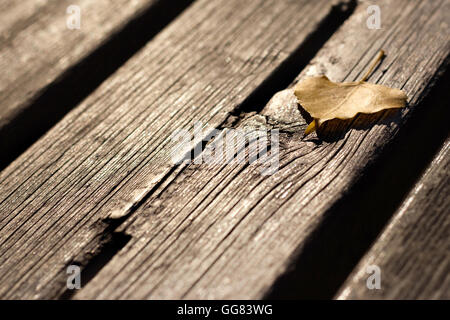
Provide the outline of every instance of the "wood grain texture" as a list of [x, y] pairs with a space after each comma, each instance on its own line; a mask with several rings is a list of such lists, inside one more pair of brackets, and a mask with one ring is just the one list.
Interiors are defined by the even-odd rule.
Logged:
[[[338, 299], [450, 299], [450, 211], [450, 140], [447, 141], [403, 203], [379, 238], [348, 279], [337, 296]], [[366, 273], [366, 268], [371, 265], [377, 265], [381, 271], [381, 289], [369, 290], [366, 285], [367, 278], [371, 275]]]
[[368, 120], [367, 116], [359, 116], [352, 122], [341, 122], [334, 124], [334, 129], [344, 129], [337, 135], [326, 135], [320, 140], [315, 138], [301, 139], [306, 123], [298, 109], [292, 88], [277, 94], [261, 113], [239, 122], [237, 127], [270, 129], [276, 127], [280, 129], [280, 170], [271, 176], [262, 176], [258, 165], [238, 164], [227, 164], [217, 161], [214, 165], [192, 164], [173, 172], [167, 179], [132, 215], [118, 230], [132, 235], [132, 240], [74, 297], [79, 299], [92, 298], [120, 299], [146, 298], [229, 299], [263, 298], [277, 279], [287, 271], [292, 260], [301, 255], [316, 228], [328, 219], [327, 212], [364, 174], [368, 164], [377, 160], [386, 146], [392, 142], [426, 95], [427, 87], [437, 75], [448, 67], [448, 56], [450, 48], [448, 17], [450, 1], [396, 1], [375, 2], [381, 6], [383, 17], [381, 30], [370, 30], [366, 27], [367, 3], [362, 4], [357, 11], [330, 40], [298, 78], [324, 73], [333, 81], [353, 81], [360, 78], [380, 48], [388, 53], [381, 67], [371, 77], [368, 81], [406, 90], [409, 107], [393, 115], [377, 114]]
[[156, 3], [156, 0], [118, 1], [113, 2], [105, 0], [95, 1], [82, 0], [75, 3], [81, 8], [81, 29], [71, 30], [66, 26], [66, 21], [69, 16], [66, 12], [67, 8], [74, 3], [68, 0], [58, 1], [41, 0], [21, 1], [1, 1], [0, 3], [0, 18], [2, 22], [0, 28], [0, 67], [2, 71], [0, 75], [0, 128], [6, 125], [27, 107], [45, 87], [51, 84], [70, 68], [82, 60], [120, 29], [129, 21]]
[[179, 18], [160, 33], [92, 94], [0, 174], [0, 284], [0, 296], [4, 298], [41, 298], [58, 297], [65, 289], [65, 265], [76, 262], [84, 266], [104, 242], [111, 225], [127, 215], [140, 201], [156, 187], [175, 166], [171, 163], [170, 153], [173, 146], [169, 136], [178, 128], [192, 128], [194, 120], [217, 126], [261, 84], [316, 28], [319, 22], [331, 12], [331, 1], [246, 1], [202, 0], [193, 4]]
[[0, 87], [0, 147], [3, 152], [0, 162], [0, 170], [7, 166], [98, 87], [103, 82], [187, 7], [193, 0], [139, 0], [131, 2], [87, 1], [77, 2], [81, 21], [80, 29], [71, 30], [65, 23], [73, 20], [76, 8], [68, 1], [30, 1], [2, 4], [2, 30], [0, 34], [0, 65], [3, 70]]

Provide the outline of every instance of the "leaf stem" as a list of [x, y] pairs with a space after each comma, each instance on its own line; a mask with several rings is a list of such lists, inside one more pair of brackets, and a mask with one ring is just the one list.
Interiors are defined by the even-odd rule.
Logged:
[[378, 54], [374, 60], [373, 61], [370, 67], [366, 73], [362, 78], [360, 81], [361, 82], [362, 82], [366, 81], [379, 63], [382, 59], [384, 57], [385, 53], [383, 50], [380, 50]]
[[308, 126], [305, 131], [304, 133], [304, 137], [305, 136], [316, 130], [317, 130], [318, 126], [319, 128], [319, 123], [317, 119], [314, 119]]

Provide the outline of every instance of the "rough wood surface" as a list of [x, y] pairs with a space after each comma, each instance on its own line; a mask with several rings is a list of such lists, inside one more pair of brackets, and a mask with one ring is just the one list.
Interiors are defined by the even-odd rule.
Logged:
[[326, 213], [364, 174], [366, 166], [379, 158], [385, 146], [394, 140], [400, 130], [419, 106], [429, 84], [439, 71], [447, 68], [450, 47], [448, 17], [450, 1], [397, 1], [379, 1], [383, 15], [382, 30], [369, 30], [366, 26], [366, 4], [362, 5], [326, 45], [299, 78], [324, 73], [333, 81], [353, 81], [360, 78], [379, 49], [385, 49], [388, 55], [381, 66], [368, 81], [406, 90], [408, 97], [409, 107], [393, 115], [382, 113], [370, 118], [377, 123], [368, 125], [367, 116], [358, 116], [348, 132], [349, 122], [340, 122], [334, 127], [344, 129], [337, 135], [324, 137], [320, 140], [313, 138], [301, 139], [306, 123], [298, 110], [291, 90], [281, 92], [265, 107], [261, 114], [240, 122], [237, 127], [261, 127], [268, 130], [273, 126], [281, 126], [280, 147], [280, 170], [271, 176], [261, 176], [259, 166], [242, 164], [192, 164], [174, 171], [167, 179], [132, 215], [119, 230], [132, 236], [131, 240], [74, 298], [189, 298], [260, 298], [266, 295], [275, 281], [287, 270], [292, 259], [299, 256], [316, 228], [328, 218]]
[[[129, 212], [175, 167], [170, 163], [171, 133], [180, 128], [191, 128], [194, 121], [201, 121], [217, 127], [239, 105], [310, 36], [320, 22], [331, 12], [331, 1], [276, 1], [202, 0], [195, 3], [103, 84], [99, 88], [0, 174], [0, 284], [0, 296], [4, 298], [31, 298], [58, 297], [65, 289], [66, 265], [75, 262], [84, 265], [107, 239], [106, 231]], [[119, 8], [121, 18], [125, 15], [120, 4], [113, 4]], [[85, 24], [90, 20], [84, 17]]]
[[94, 50], [131, 19], [156, 2], [155, 0], [121, 1], [109, 1], [105, 0], [95, 1], [83, 0], [75, 2], [81, 9], [81, 19], [82, 25], [80, 29], [70, 30], [66, 25], [66, 21], [69, 16], [66, 12], [67, 8], [74, 3], [68, 0], [58, 1], [39, 0], [19, 1], [1, 0], [0, 5], [0, 19], [2, 23], [0, 27], [0, 67], [2, 71], [0, 77], [0, 126], [7, 124], [17, 113], [22, 112], [36, 95], [47, 86], [51, 84], [69, 68], [80, 61]]
[[[74, 2], [67, 0], [58, 1], [40, 0], [15, 1], [1, 0], [0, 5], [0, 81], [0, 146], [5, 154], [0, 161], [0, 166], [4, 167], [20, 152], [44, 133], [90, 90], [90, 86], [95, 86], [115, 68], [115, 64], [126, 58], [129, 51], [134, 50], [141, 37], [138, 28], [133, 29], [134, 33], [121, 41], [122, 47], [116, 46], [114, 38], [129, 28], [133, 28], [138, 20], [153, 11], [159, 11], [165, 2], [173, 7], [184, 7], [187, 1], [160, 1], [156, 0], [116, 1], [100, 0], [96, 1], [84, 0]], [[76, 4], [80, 9], [81, 29], [69, 29], [66, 22], [70, 16], [66, 11], [70, 5]], [[146, 32], [150, 34], [153, 25], [160, 23], [154, 18], [146, 23]], [[165, 13], [169, 16], [170, 12], [166, 9]]]
[[[385, 230], [348, 279], [337, 298], [344, 299], [450, 299], [450, 211], [450, 140], [447, 141], [397, 212]], [[367, 278], [371, 275], [365, 272], [370, 265], [377, 265], [381, 272], [381, 289], [369, 290], [366, 285]]]

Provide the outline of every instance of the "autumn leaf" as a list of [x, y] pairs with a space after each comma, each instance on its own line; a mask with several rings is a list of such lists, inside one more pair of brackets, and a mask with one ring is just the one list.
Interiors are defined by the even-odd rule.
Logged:
[[383, 51], [380, 52], [365, 75], [359, 82], [337, 83], [331, 81], [325, 76], [308, 78], [296, 85], [295, 90], [295, 94], [299, 103], [314, 119], [305, 130], [305, 136], [318, 128], [326, 121], [334, 119], [350, 119], [354, 117], [359, 113], [369, 114], [378, 112], [385, 109], [400, 108], [406, 105], [407, 96], [402, 90], [390, 88], [382, 85], [372, 84], [365, 81], [370, 75], [375, 67], [381, 60], [384, 55]]

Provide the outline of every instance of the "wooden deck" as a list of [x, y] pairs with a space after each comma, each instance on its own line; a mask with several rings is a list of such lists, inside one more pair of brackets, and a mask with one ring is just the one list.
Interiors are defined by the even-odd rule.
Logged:
[[[3, 151], [0, 168], [0, 299], [259, 299], [263, 298], [384, 299], [450, 299], [450, 245], [449, 134], [447, 122], [450, 114], [450, 0], [315, 1], [303, 0], [195, 0], [77, 1], [81, 11], [81, 28], [72, 30], [66, 27], [68, 1], [0, 1], [0, 145]], [[367, 81], [405, 90], [409, 102], [405, 109], [355, 117], [352, 121], [330, 120], [320, 132], [304, 137], [303, 133], [311, 118], [296, 102], [292, 86], [305, 77], [326, 74], [333, 82], [358, 80], [381, 48], [387, 56]], [[278, 155], [273, 148], [266, 154], [280, 158], [273, 174], [262, 174], [265, 164], [213, 159], [211, 163], [200, 162], [221, 142], [220, 136], [244, 135], [249, 143], [238, 150], [226, 143], [224, 153], [245, 157], [258, 143], [257, 134], [271, 134], [279, 130]], [[177, 163], [172, 161], [177, 145], [172, 136], [179, 129], [193, 134], [193, 142], [185, 151], [195, 153], [197, 161]], [[67, 289], [67, 266], [81, 266], [81, 290]], [[381, 29], [367, 28], [368, 5], [377, 4], [381, 11]], [[376, 265], [381, 272], [381, 289], [367, 288], [367, 267]], [[199, 122], [205, 127], [194, 135]]]

